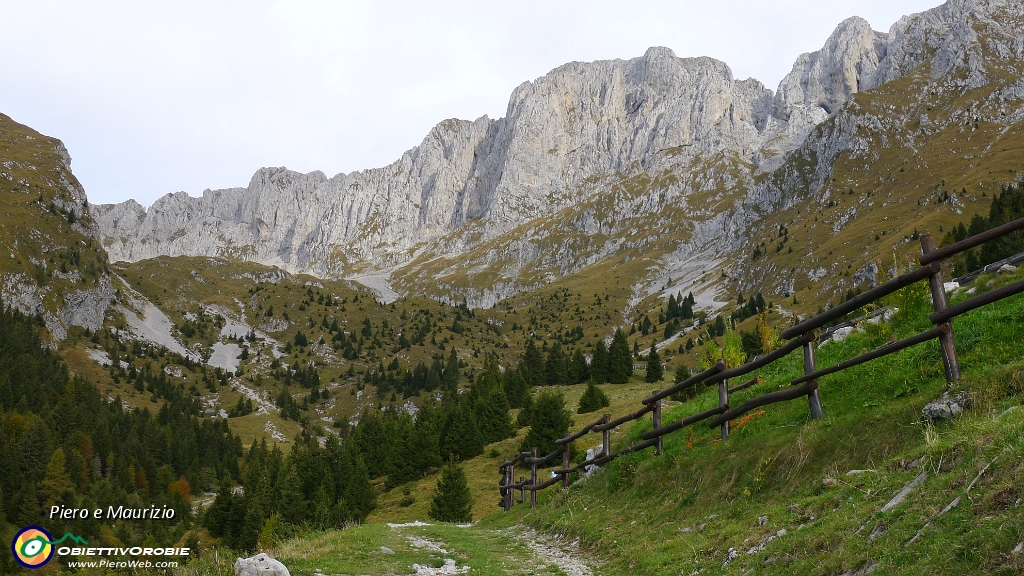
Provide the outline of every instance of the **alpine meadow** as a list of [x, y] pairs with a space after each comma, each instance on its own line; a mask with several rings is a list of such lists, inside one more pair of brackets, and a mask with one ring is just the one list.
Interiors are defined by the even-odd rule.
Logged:
[[951, 0], [878, 32], [859, 16], [842, 21], [818, 51], [801, 55], [774, 91], [711, 57], [681, 57], [661, 46], [631, 59], [567, 63], [513, 90], [504, 117], [441, 121], [415, 146], [388, 166], [334, 175], [264, 166], [242, 187], [168, 194], [153, 203], [90, 204], [64, 144], [0, 113], [0, 518], [0, 573], [213, 575], [464, 574], [697, 575], [1024, 574], [1024, 105], [1024, 5], [1015, 0]]

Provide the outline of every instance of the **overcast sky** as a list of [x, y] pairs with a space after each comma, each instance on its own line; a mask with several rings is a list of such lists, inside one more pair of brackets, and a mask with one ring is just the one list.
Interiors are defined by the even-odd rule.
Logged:
[[93, 203], [119, 202], [132, 197], [147, 206], [164, 193], [183, 190], [197, 196], [206, 188], [246, 186], [256, 168], [281, 165], [301, 171], [323, 170], [327, 175], [386, 165], [417, 144], [443, 118], [503, 117], [512, 89], [564, 63], [641, 56], [649, 46], [668, 46], [679, 56], [710, 56], [728, 62], [737, 78], [755, 77], [774, 89], [800, 53], [817, 50], [841, 20], [857, 14], [884, 32], [901, 16], [937, 6], [940, 0], [822, 0], [612, 1], [420, 2], [177, 1], [173, 2], [0, 0], [0, 113], [64, 141], [74, 159], [73, 168]]

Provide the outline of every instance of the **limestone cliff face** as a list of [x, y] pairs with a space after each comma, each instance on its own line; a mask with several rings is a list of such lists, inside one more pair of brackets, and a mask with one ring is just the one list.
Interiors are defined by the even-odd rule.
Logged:
[[[320, 172], [301, 174], [282, 168], [260, 168], [246, 187], [204, 192], [200, 199], [180, 193], [166, 195], [146, 211], [134, 201], [92, 208], [111, 260], [135, 261], [160, 255], [231, 256], [327, 277], [352, 276], [378, 269], [394, 269], [423, 258], [453, 258], [558, 211], [581, 204], [604, 192], [592, 183], [612, 175], [663, 174], [667, 169], [687, 184], [677, 186], [677, 198], [699, 190], [706, 180], [745, 190], [746, 197], [726, 219], [744, 223], [754, 216], [750, 209], [782, 204], [789, 185], [807, 186], [824, 180], [836, 155], [856, 146], [856, 119], [840, 114], [854, 95], [906, 75], [926, 63], [937, 77], [963, 69], [957, 80], [965, 86], [985, 84], [985, 58], [1020, 58], [1024, 48], [1020, 40], [980, 46], [977, 24], [1004, 32], [989, 37], [1021, 38], [1018, 19], [1005, 17], [1021, 5], [999, 0], [951, 0], [938, 8], [901, 19], [887, 34], [872, 30], [865, 20], [853, 17], [840, 24], [821, 50], [800, 56], [774, 93], [755, 79], [736, 80], [726, 64], [710, 58], [678, 58], [667, 48], [652, 48], [638, 59], [566, 64], [513, 91], [504, 118], [442, 121], [417, 146], [386, 167], [327, 177]], [[779, 171], [794, 153], [817, 158], [812, 175], [796, 177], [790, 168], [755, 187], [754, 174]], [[715, 158], [742, 169], [734, 175], [715, 173]], [[503, 293], [516, 288], [516, 278], [502, 278]], [[829, 118], [840, 118], [830, 129], [812, 132]], [[648, 202], [635, 210], [661, 210], [659, 202]]]
[[101, 327], [107, 309], [115, 294], [106, 271], [107, 259], [98, 242], [99, 228], [87, 212], [86, 192], [71, 171], [71, 157], [61, 141], [43, 135], [0, 113], [0, 201], [4, 208], [0, 215], [0, 245], [5, 247], [0, 267], [0, 305], [15, 308], [24, 313], [41, 315], [52, 338], [62, 340], [71, 326], [80, 326], [94, 331]]

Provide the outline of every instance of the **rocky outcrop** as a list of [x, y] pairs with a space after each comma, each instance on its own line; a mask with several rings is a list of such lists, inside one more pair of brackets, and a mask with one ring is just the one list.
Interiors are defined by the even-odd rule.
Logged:
[[[534, 226], [543, 218], [608, 194], [598, 183], [612, 177], [646, 174], [653, 181], [668, 181], [656, 197], [642, 198], [623, 208], [640, 217], [707, 189], [742, 190], [742, 199], [713, 206], [686, 205], [700, 219], [678, 226], [689, 232], [674, 255], [676, 262], [720, 260], [744, 243], [744, 231], [765, 213], [796, 202], [796, 192], [813, 195], [827, 181], [838, 156], [867, 150], [859, 131], [877, 130], [879, 120], [848, 105], [856, 93], [879, 87], [926, 65], [930, 74], [962, 89], [984, 83], [986, 61], [1024, 57], [1019, 20], [1020, 4], [1002, 0], [951, 0], [938, 8], [902, 18], [886, 33], [873, 31], [865, 20], [854, 17], [841, 23], [819, 51], [800, 56], [775, 93], [754, 79], [736, 80], [727, 65], [711, 58], [678, 58], [667, 48], [651, 48], [642, 58], [567, 64], [513, 91], [504, 118], [442, 121], [417, 146], [386, 167], [329, 177], [320, 172], [301, 174], [282, 168], [259, 169], [246, 188], [208, 190], [198, 199], [181, 192], [163, 197], [147, 210], [133, 201], [92, 209], [111, 260], [135, 261], [161, 255], [228, 256], [327, 277], [356, 276], [411, 264], [425, 270], [424, 260], [445, 259], [453, 263], [492, 241], [504, 244], [472, 259], [479, 265], [512, 260], [501, 277], [469, 289], [486, 304], [522, 288], [517, 271], [545, 266], [554, 277], [593, 257], [630, 245], [620, 238], [582, 252], [562, 244], [554, 253], [531, 239], [551, 231]], [[607, 227], [585, 214], [576, 214], [572, 230]], [[703, 254], [713, 244], [716, 254]]]
[[0, 295], [3, 304], [30, 315], [41, 315], [53, 339], [62, 340], [72, 325], [97, 330], [102, 326], [104, 315], [115, 294], [106, 271], [106, 256], [96, 243], [100, 229], [88, 213], [86, 192], [71, 171], [71, 157], [61, 141], [44, 135], [0, 113], [0, 190], [17, 194], [32, 192], [31, 201], [14, 196], [14, 209], [0, 212], [0, 227], [5, 244], [11, 247], [0, 267]]

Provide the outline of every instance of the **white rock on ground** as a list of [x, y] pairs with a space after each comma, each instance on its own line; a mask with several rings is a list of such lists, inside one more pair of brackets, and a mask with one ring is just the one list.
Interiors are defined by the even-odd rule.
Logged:
[[284, 564], [264, 553], [260, 553], [250, 558], [238, 558], [235, 563], [234, 566], [236, 576], [290, 576], [290, 572]]

